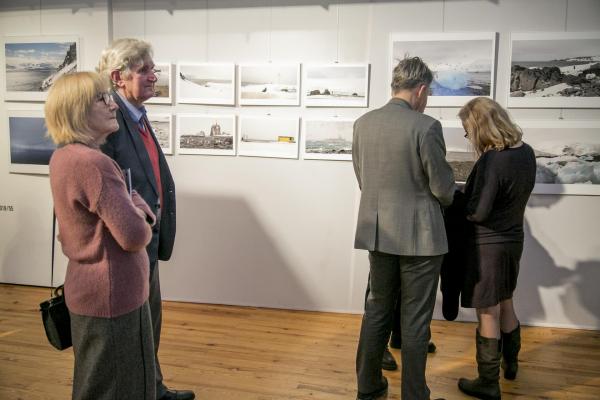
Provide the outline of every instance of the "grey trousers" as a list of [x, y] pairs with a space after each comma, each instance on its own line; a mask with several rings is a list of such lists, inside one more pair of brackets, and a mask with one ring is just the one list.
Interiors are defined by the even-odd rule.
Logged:
[[[390, 334], [396, 301], [400, 301], [401, 306], [402, 364], [402, 400], [429, 400], [430, 392], [425, 379], [425, 371], [427, 356], [427, 348], [430, 337], [430, 326], [443, 256], [403, 256], [371, 251], [369, 253], [370, 267], [369, 294], [366, 300], [357, 353], [356, 363], [358, 390], [360, 394], [368, 394], [381, 389], [381, 361]], [[397, 298], [400, 291], [401, 299]]]
[[162, 301], [160, 287], [160, 279], [159, 274], [158, 261], [156, 261], [150, 268], [149, 300], [148, 300], [150, 309], [153, 337], [155, 362], [156, 373], [155, 371], [156, 387], [156, 399], [159, 399], [166, 393], [167, 389], [163, 382], [163, 377], [159, 361], [158, 356], [162, 323]]
[[84, 316], [70, 313], [74, 356], [75, 357], [72, 400], [155, 400], [155, 369], [149, 307], [147, 301], [139, 308], [127, 314], [114, 318], [103, 318]]

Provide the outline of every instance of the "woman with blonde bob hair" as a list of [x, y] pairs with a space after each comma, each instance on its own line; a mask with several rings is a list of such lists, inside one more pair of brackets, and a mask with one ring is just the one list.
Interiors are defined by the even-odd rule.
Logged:
[[520, 349], [520, 325], [514, 310], [512, 298], [516, 286], [524, 240], [523, 223], [525, 207], [535, 183], [536, 165], [534, 150], [522, 140], [522, 133], [499, 104], [487, 97], [478, 97], [469, 102], [458, 112], [468, 139], [479, 157], [465, 184], [466, 218], [473, 223], [472, 235], [468, 237], [468, 251], [465, 277], [461, 294], [461, 303], [463, 307], [476, 309], [479, 324], [476, 333], [476, 358], [479, 376], [472, 380], [461, 378], [458, 383], [460, 390], [469, 395], [482, 399], [500, 399], [499, 375], [501, 363], [506, 379], [515, 379], [518, 366], [517, 356]]
[[71, 318], [71, 329], [75, 362], [72, 399], [130, 399], [155, 400], [153, 343], [148, 302], [148, 258], [145, 248], [152, 235], [151, 228], [156, 219], [147, 205], [135, 191], [129, 193], [122, 172], [115, 162], [101, 152], [99, 147], [111, 133], [119, 129], [115, 114], [118, 107], [109, 93], [109, 82], [96, 73], [80, 72], [61, 77], [50, 89], [45, 107], [46, 123], [50, 135], [58, 147], [50, 159], [50, 181], [62, 250], [69, 259], [64, 287], [64, 291]]

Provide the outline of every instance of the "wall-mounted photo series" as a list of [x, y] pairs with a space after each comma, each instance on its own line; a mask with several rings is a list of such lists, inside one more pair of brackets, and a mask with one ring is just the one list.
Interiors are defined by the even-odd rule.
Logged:
[[426, 62], [434, 74], [434, 80], [430, 88], [431, 92], [428, 102], [428, 106], [449, 107], [460, 107], [475, 97], [484, 96], [494, 98], [494, 79], [496, 36], [496, 32], [469, 32], [467, 33], [394, 33], [390, 35], [390, 77], [395, 66], [406, 56], [419, 56]]
[[252, 116], [239, 116], [239, 123], [238, 146], [238, 155], [243, 156], [267, 157], [282, 158], [298, 158], [299, 144], [299, 117]]
[[369, 75], [369, 64], [305, 64], [303, 67], [304, 76], [302, 84], [302, 88], [304, 95], [304, 105], [308, 107], [368, 107]]
[[5, 99], [23, 101], [44, 101], [47, 96], [47, 91], [60, 76], [77, 71], [79, 67], [78, 62], [79, 50], [77, 37], [53, 36], [43, 36], [41, 37], [5, 37], [4, 44], [4, 68], [6, 80]]
[[510, 88], [508, 107], [545, 108], [600, 108], [600, 32], [550, 32], [538, 33], [511, 33]]
[[179, 63], [177, 66], [177, 74], [176, 78], [177, 86], [177, 102], [181, 103], [215, 105], [235, 105], [235, 64], [231, 63]]
[[48, 174], [48, 166], [50, 158], [56, 147], [48, 135], [45, 123], [43, 111], [8, 110], [9, 162], [9, 172], [15, 173]]
[[333, 117], [329, 118], [311, 118], [303, 119], [302, 146], [302, 159], [329, 160], [352, 160], [352, 150], [353, 130], [354, 120], [350, 119], [336, 118]]
[[173, 96], [172, 98], [171, 81], [172, 83], [171, 65], [170, 63], [156, 62], [155, 67], [157, 77], [157, 81], [155, 84], [155, 93], [153, 97], [146, 101], [146, 103], [151, 104], [172, 104]]
[[173, 155], [173, 146], [172, 123], [172, 114], [156, 113], [148, 113], [147, 116], [148, 119], [160, 146], [164, 154], [169, 155]]
[[238, 81], [239, 86], [238, 89], [239, 105], [279, 105], [296, 106], [300, 105], [300, 64], [282, 64], [268, 63], [266, 64], [240, 64], [238, 67], [239, 76]]
[[235, 140], [236, 120], [234, 115], [226, 115], [178, 114], [176, 128], [177, 132], [176, 145], [178, 154], [215, 155], [227, 155], [231, 156], [236, 154], [236, 142]]

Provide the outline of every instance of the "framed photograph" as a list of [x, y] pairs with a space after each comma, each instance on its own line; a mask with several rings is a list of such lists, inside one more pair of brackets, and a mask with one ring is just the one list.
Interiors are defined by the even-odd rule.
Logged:
[[172, 117], [171, 114], [153, 113], [148, 113], [147, 116], [149, 123], [152, 128], [160, 146], [162, 150], [165, 155], [173, 155]]
[[239, 105], [281, 105], [296, 106], [300, 104], [300, 98], [299, 94], [300, 86], [300, 64], [270, 64], [242, 64], [238, 66], [239, 76], [239, 87], [238, 91], [239, 101]]
[[464, 129], [460, 120], [440, 120], [442, 126], [444, 139], [446, 146], [446, 158], [454, 173], [455, 181], [465, 183], [477, 158], [468, 139], [464, 137], [465, 133]]
[[242, 156], [268, 157], [283, 158], [298, 158], [299, 120], [297, 117], [247, 116], [241, 116], [239, 123], [238, 146], [238, 154]]
[[302, 159], [308, 159], [333, 160], [352, 160], [352, 150], [353, 130], [354, 120], [337, 118], [333, 118], [310, 119], [303, 119], [302, 150]]
[[47, 134], [43, 111], [34, 111], [8, 110], [9, 155], [9, 172], [17, 173], [48, 174], [48, 166], [51, 155], [56, 148], [53, 142]]
[[230, 115], [177, 114], [177, 134], [176, 145], [178, 154], [226, 155], [236, 155], [235, 127], [235, 115]]
[[392, 72], [395, 66], [407, 55], [421, 57], [428, 65], [434, 74], [434, 80], [430, 88], [431, 92], [428, 101], [428, 106], [449, 107], [460, 107], [475, 97], [481, 96], [494, 97], [494, 87], [496, 36], [496, 32], [469, 32], [467, 33], [392, 33], [390, 41], [390, 58], [389, 79], [391, 83]]
[[302, 87], [304, 95], [304, 105], [308, 107], [368, 107], [369, 75], [369, 64], [308, 64], [303, 66], [304, 76]]
[[510, 66], [511, 72], [508, 101], [508, 107], [545, 108], [600, 108], [600, 32], [577, 33], [573, 32], [539, 32], [535, 33], [511, 33]]
[[600, 121], [534, 120], [516, 121], [523, 131], [523, 140], [531, 146], [535, 151], [537, 163], [535, 194], [600, 195]]
[[235, 64], [201, 63], [179, 63], [177, 66], [177, 74], [176, 78], [177, 86], [177, 103], [183, 103], [217, 105], [235, 105]]
[[53, 36], [39, 36], [35, 37], [5, 37], [4, 44], [4, 66], [6, 86], [5, 100], [32, 101], [44, 101], [47, 96], [47, 92], [54, 82], [62, 75], [78, 71], [80, 69], [79, 62], [79, 50], [77, 37]]
[[157, 71], [157, 81], [155, 84], [155, 95], [151, 98], [144, 103], [151, 104], [172, 104], [172, 96], [171, 83], [172, 85], [171, 64], [167, 63], [155, 62], [155, 68]]

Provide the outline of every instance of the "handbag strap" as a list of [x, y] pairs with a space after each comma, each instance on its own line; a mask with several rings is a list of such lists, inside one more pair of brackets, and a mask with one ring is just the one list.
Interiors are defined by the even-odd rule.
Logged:
[[52, 232], [51, 249], [51, 296], [52, 298], [53, 290], [53, 282], [54, 268], [55, 246], [55, 242], [56, 220], [56, 215], [54, 209], [53, 212]]

